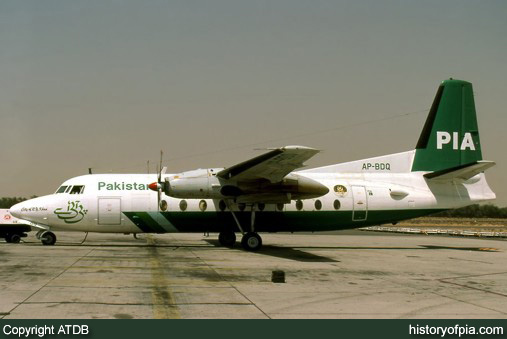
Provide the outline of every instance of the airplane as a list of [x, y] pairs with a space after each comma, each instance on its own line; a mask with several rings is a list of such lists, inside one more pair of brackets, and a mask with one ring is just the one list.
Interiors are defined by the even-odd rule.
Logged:
[[24, 201], [10, 208], [10, 213], [24, 223], [38, 230], [37, 237], [45, 245], [54, 245], [57, 239], [52, 230], [135, 234], [143, 233], [192, 232], [218, 232], [220, 244], [227, 247], [235, 246], [237, 232], [242, 234], [241, 245], [247, 251], [258, 251], [263, 244], [258, 232], [299, 232], [341, 230], [391, 223], [494, 199], [495, 195], [486, 182], [484, 171], [494, 165], [493, 161], [483, 161], [471, 82], [452, 79], [440, 83], [415, 149], [403, 152], [321, 167], [296, 171], [304, 166], [304, 162], [318, 153], [317, 149], [301, 146], [288, 146], [272, 149], [265, 153], [227, 168], [207, 168], [166, 175], [165, 168], [154, 174], [94, 174], [75, 177], [66, 181], [52, 194]]

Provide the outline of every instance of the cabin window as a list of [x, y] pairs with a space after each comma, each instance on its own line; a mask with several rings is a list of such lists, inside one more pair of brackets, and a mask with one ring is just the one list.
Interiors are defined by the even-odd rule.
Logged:
[[61, 186], [61, 188], [60, 186], [56, 192], [57, 194], [60, 193], [64, 193], [66, 190], [68, 186]]
[[303, 209], [303, 202], [301, 200], [297, 200], [296, 203], [296, 209], [299, 211]]
[[341, 205], [340, 201], [338, 200], [334, 200], [333, 206], [335, 210], [336, 210], [340, 209]]
[[238, 207], [240, 211], [244, 211], [246, 207], [246, 204], [244, 203], [238, 203]]
[[199, 202], [199, 206], [200, 210], [204, 212], [207, 208], [207, 202], [204, 200], [202, 200]]
[[280, 211], [282, 211], [284, 207], [284, 204], [282, 203], [278, 203], [277, 205], [277, 209]]
[[187, 204], [186, 200], [181, 200], [179, 204], [180, 209], [181, 211], [185, 211], [187, 208]]
[[73, 186], [69, 193], [72, 194], [82, 194], [84, 191], [84, 186], [82, 185], [77, 185]]
[[166, 211], [168, 207], [168, 204], [166, 200], [161, 200], [160, 203], [160, 210], [162, 211]]
[[314, 205], [316, 210], [321, 210], [322, 206], [322, 202], [320, 200], [316, 200]]

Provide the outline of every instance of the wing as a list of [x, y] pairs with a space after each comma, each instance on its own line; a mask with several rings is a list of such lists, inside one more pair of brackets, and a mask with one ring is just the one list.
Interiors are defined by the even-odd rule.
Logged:
[[273, 183], [281, 181], [285, 176], [294, 170], [304, 166], [304, 162], [312, 157], [319, 152], [319, 150], [302, 146], [287, 146], [285, 147], [276, 149], [246, 161], [220, 171], [217, 176], [227, 180], [231, 179], [239, 181], [249, 181], [261, 179], [265, 179]]

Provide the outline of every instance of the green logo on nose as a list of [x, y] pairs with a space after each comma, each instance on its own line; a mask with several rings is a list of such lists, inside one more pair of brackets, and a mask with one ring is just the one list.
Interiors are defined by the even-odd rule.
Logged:
[[60, 219], [64, 220], [66, 224], [67, 223], [71, 224], [76, 223], [82, 220], [87, 213], [88, 212], [79, 201], [68, 201], [67, 208], [65, 211], [63, 208], [58, 208], [54, 210], [54, 214]]

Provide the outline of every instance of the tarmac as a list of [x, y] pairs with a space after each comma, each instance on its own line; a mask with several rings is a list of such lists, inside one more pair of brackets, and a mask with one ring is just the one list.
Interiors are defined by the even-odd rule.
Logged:
[[[22, 244], [0, 243], [0, 318], [58, 319], [133, 318], [465, 318], [507, 318], [507, 241], [476, 238], [466, 238], [437, 235], [416, 235], [350, 231], [327, 234], [261, 234], [265, 246], [256, 253], [244, 251], [239, 244], [233, 249], [219, 247], [216, 234], [145, 234], [134, 240], [133, 236], [91, 233], [83, 244], [84, 233], [59, 232], [56, 246], [42, 246], [32, 231]], [[285, 271], [285, 283], [275, 283], [270, 280], [274, 270]]]

